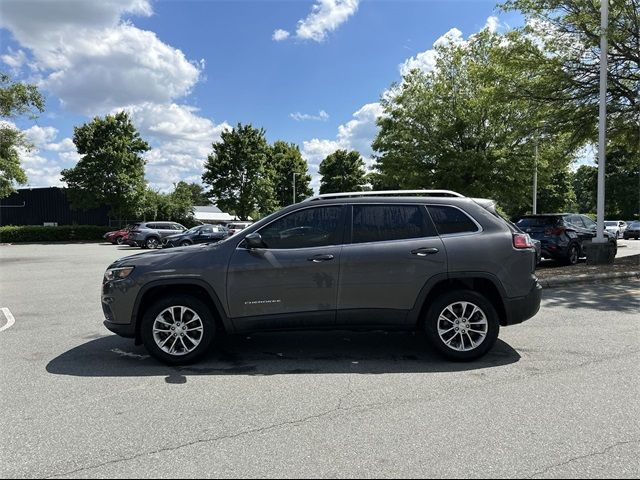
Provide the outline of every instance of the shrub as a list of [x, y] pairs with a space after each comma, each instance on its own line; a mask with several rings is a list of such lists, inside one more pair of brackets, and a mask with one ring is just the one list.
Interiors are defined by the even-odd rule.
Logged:
[[34, 242], [75, 241], [94, 241], [102, 239], [105, 233], [114, 229], [110, 227], [86, 225], [67, 225], [58, 227], [40, 226], [4, 226], [0, 227], [0, 242], [5, 243]]

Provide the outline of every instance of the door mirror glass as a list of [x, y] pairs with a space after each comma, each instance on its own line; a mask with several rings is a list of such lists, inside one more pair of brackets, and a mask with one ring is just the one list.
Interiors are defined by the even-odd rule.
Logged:
[[263, 248], [264, 246], [261, 235], [256, 232], [255, 232], [248, 234], [245, 238], [246, 246], [250, 249]]

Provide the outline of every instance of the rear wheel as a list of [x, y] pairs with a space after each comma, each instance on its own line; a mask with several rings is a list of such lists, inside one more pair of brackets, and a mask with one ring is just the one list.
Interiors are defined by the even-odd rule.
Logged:
[[441, 354], [448, 359], [456, 361], [471, 361], [484, 355], [492, 348], [498, 338], [499, 328], [499, 321], [497, 313], [491, 302], [479, 293], [469, 290], [455, 290], [441, 296], [429, 307], [424, 325], [429, 343]]
[[206, 353], [215, 335], [215, 320], [209, 307], [199, 299], [188, 295], [178, 295], [159, 300], [150, 306], [144, 314], [141, 326], [141, 337], [146, 348], [154, 357], [169, 365], [180, 365], [192, 363]]
[[124, 241], [123, 237], [122, 236], [118, 236], [116, 239], [116, 243], [119, 245], [122, 245]]

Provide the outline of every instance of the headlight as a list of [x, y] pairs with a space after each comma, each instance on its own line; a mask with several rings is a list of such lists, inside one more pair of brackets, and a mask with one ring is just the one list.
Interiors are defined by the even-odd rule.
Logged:
[[128, 267], [120, 267], [107, 269], [105, 273], [104, 277], [106, 281], [119, 280], [127, 278], [134, 269], [133, 265]]

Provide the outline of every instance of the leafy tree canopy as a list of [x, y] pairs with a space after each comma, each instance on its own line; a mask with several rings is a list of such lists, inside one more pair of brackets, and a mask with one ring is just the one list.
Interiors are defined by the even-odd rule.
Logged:
[[319, 167], [319, 172], [321, 176], [320, 193], [332, 193], [356, 191], [361, 191], [365, 188], [366, 180], [365, 164], [359, 152], [355, 151], [338, 150], [327, 156], [321, 163]]
[[[15, 191], [14, 184], [25, 184], [28, 180], [26, 174], [21, 165], [19, 152], [31, 149], [32, 145], [27, 140], [22, 132], [6, 121], [0, 121], [0, 198], [4, 198]], [[20, 82], [13, 82], [9, 76], [4, 73], [0, 72], [0, 118], [9, 119], [24, 115], [30, 118], [36, 118], [38, 113], [44, 111], [44, 100], [36, 86]]]
[[310, 186], [311, 177], [308, 173], [308, 167], [307, 163], [303, 158], [297, 145], [280, 141], [276, 141], [271, 148], [270, 159], [270, 165], [273, 171], [273, 177], [275, 197], [280, 207], [284, 207], [293, 203], [293, 177], [295, 172], [295, 196], [297, 202], [312, 195], [313, 192]]
[[90, 208], [101, 205], [111, 206], [111, 214], [121, 218], [131, 215], [138, 209], [145, 190], [144, 169], [145, 161], [141, 155], [151, 148], [141, 137], [125, 111], [102, 118], [96, 116], [92, 121], [74, 129], [73, 140], [79, 153], [82, 157], [75, 167], [62, 171], [62, 180], [67, 183], [70, 190], [70, 198], [74, 208]]
[[270, 155], [270, 148], [265, 138], [265, 131], [248, 125], [239, 124], [235, 128], [223, 132], [220, 141], [213, 144], [213, 152], [208, 156], [202, 178], [204, 183], [211, 187], [210, 193], [218, 207], [231, 213], [235, 213], [240, 219], [245, 220], [256, 212], [261, 215], [269, 213], [276, 207], [273, 186], [273, 177], [268, 162]]
[[522, 50], [534, 48], [533, 44], [520, 33], [501, 35], [485, 29], [464, 43], [451, 43], [438, 46], [435, 70], [427, 73], [415, 70], [404, 77], [402, 83], [392, 88], [393, 94], [382, 99], [384, 114], [378, 121], [380, 129], [373, 146], [378, 155], [372, 182], [375, 188], [441, 188], [455, 190], [469, 196], [495, 198], [510, 215], [526, 212], [531, 206], [535, 143], [539, 145], [538, 169], [542, 178], [550, 178], [554, 171], [565, 171], [571, 161], [575, 145], [571, 136], [558, 131], [551, 109], [515, 95], [514, 86], [527, 81], [528, 71], [516, 67], [511, 59]]

